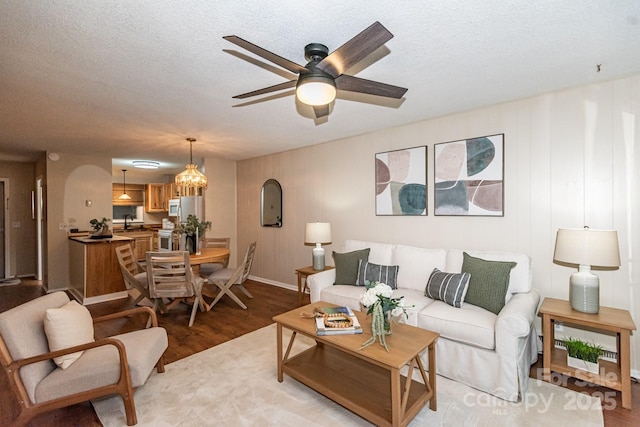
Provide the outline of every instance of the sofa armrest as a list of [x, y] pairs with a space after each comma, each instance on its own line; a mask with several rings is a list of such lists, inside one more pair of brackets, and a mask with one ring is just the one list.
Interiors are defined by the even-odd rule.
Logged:
[[310, 291], [310, 299], [311, 303], [313, 303], [321, 300], [321, 294], [322, 290], [333, 285], [335, 282], [336, 273], [335, 269], [330, 269], [311, 275], [306, 278], [308, 287]]
[[538, 292], [533, 288], [529, 293], [516, 293], [500, 312], [496, 321], [495, 329], [496, 351], [499, 354], [517, 357], [521, 349], [520, 348], [527, 340], [531, 332], [533, 322], [537, 313], [537, 309], [540, 297]]

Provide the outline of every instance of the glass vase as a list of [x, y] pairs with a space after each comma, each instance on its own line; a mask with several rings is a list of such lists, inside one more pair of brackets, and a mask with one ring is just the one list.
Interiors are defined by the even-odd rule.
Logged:
[[392, 318], [391, 311], [387, 311], [383, 313], [384, 329], [384, 330], [387, 336], [388, 335], [392, 334], [392, 326], [391, 328], [392, 322]]

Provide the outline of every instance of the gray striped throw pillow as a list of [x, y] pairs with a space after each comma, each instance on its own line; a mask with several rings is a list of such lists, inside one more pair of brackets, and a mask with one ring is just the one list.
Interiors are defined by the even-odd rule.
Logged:
[[374, 283], [376, 282], [383, 283], [389, 286], [393, 289], [397, 289], [397, 277], [399, 266], [388, 266], [371, 263], [367, 261], [360, 260], [359, 263], [356, 285], [361, 286], [365, 286], [366, 282]]
[[469, 273], [451, 273], [441, 272], [439, 269], [435, 268], [429, 277], [425, 291], [425, 296], [437, 300], [441, 300], [450, 305], [459, 308], [462, 306], [471, 276]]

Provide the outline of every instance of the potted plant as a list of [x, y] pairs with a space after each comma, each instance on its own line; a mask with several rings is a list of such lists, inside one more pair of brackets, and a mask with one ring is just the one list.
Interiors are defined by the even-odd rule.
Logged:
[[198, 241], [200, 238], [204, 238], [206, 231], [211, 228], [211, 221], [199, 221], [196, 216], [189, 214], [186, 222], [178, 224], [176, 228], [177, 232], [186, 236], [185, 242], [186, 250], [192, 253], [198, 253]]
[[588, 371], [595, 374], [599, 373], [598, 361], [604, 352], [603, 347], [592, 343], [588, 343], [576, 338], [566, 338], [563, 342], [567, 350], [567, 364], [571, 367]]
[[102, 220], [98, 220], [95, 218], [90, 220], [90, 223], [94, 231], [93, 236], [96, 237], [112, 237], [108, 224], [109, 218], [103, 217]]

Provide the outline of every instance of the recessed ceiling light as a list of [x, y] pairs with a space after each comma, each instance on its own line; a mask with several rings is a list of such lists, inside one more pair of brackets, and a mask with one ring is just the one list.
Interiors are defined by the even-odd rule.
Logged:
[[134, 167], [138, 168], [147, 169], [157, 169], [159, 166], [159, 162], [154, 161], [142, 160], [134, 160], [133, 163]]

